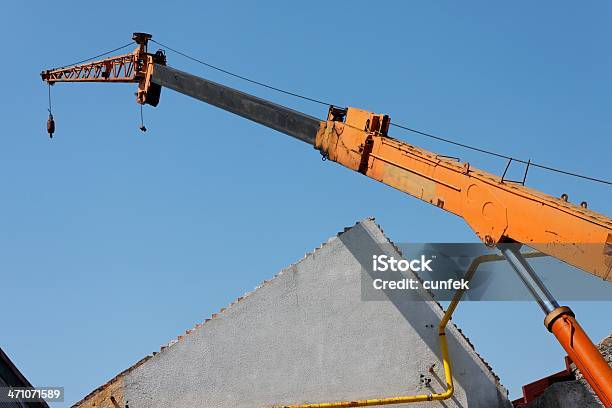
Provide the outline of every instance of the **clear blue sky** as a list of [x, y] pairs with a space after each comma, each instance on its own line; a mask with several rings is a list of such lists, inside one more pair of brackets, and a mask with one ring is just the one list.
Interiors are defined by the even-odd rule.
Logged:
[[[300, 142], [165, 89], [159, 107], [145, 109], [147, 134], [138, 131], [139, 112], [132, 85], [59, 85], [52, 88], [57, 134], [51, 142], [45, 134], [47, 90], [38, 76], [41, 70], [79, 60], [128, 42], [133, 31], [150, 31], [158, 40], [244, 75], [336, 103], [387, 113], [397, 122], [512, 155], [610, 179], [612, 64], [610, 51], [612, 7], [610, 2], [528, 1], [504, 3], [484, 1], [396, 2], [375, 5], [371, 2], [167, 2], [81, 3], [19, 2], [6, 2], [0, 15], [3, 61], [0, 106], [2, 147], [0, 151], [0, 261], [3, 320], [0, 344], [34, 384], [65, 386], [68, 405], [293, 262], [344, 227], [374, 215], [389, 237], [398, 242], [468, 242], [476, 239], [462, 220], [319, 158], [318, 153]], [[563, 368], [563, 352], [542, 324], [543, 314], [534, 303], [472, 303], [461, 305], [455, 319], [515, 397], [522, 384]], [[566, 191], [572, 201], [588, 200], [591, 208], [611, 215], [612, 189], [532, 169], [527, 183], [557, 196]], [[326, 108], [266, 91], [206, 69], [168, 52], [169, 64], [322, 117]], [[570, 305], [595, 341], [612, 331], [612, 302], [575, 302]], [[457, 155], [498, 174], [506, 164], [396, 130], [393, 135], [444, 154]]]

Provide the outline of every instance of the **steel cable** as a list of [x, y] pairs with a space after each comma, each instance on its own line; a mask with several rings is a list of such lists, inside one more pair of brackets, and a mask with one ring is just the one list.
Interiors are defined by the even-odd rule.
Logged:
[[[461, 147], [485, 154], [525, 164], [552, 172], [558, 173], [590, 181], [612, 186], [612, 181], [602, 179], [593, 177], [525, 160], [516, 158], [474, 146], [458, 142], [454, 140], [434, 135], [430, 133], [411, 128], [397, 123], [391, 123], [392, 126], [443, 142]], [[340, 106], [325, 101], [309, 97], [293, 92], [289, 91], [258, 81], [249, 78], [232, 72], [191, 56], [183, 52], [152, 39], [150, 41], [175, 53], [200, 64], [239, 79], [288, 95], [316, 103], [328, 106]]]
[[113, 49], [108, 51], [91, 57], [80, 61], [74, 62], [74, 63], [55, 68], [53, 69], [61, 69], [80, 64], [99, 58], [115, 52], [123, 49], [134, 44], [134, 41], [131, 41], [131, 42], [122, 46]]

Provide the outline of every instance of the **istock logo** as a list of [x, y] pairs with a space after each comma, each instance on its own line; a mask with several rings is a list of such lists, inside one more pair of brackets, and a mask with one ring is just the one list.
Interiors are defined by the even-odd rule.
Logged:
[[432, 271], [430, 265], [433, 260], [434, 256], [430, 259], [426, 259], [425, 255], [421, 255], [420, 259], [404, 260], [406, 259], [397, 259], [392, 256], [390, 257], [386, 255], [373, 255], [373, 271], [383, 272], [388, 271], [398, 272], [396, 271], [406, 272], [410, 270], [415, 272]]

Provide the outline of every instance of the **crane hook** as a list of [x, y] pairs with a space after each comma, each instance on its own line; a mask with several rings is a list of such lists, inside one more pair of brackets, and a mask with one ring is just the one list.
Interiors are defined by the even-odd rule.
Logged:
[[47, 122], [47, 132], [49, 133], [49, 137], [52, 138], [53, 138], [53, 134], [55, 131], [55, 123], [54, 118], [51, 112], [49, 110], [49, 116]]

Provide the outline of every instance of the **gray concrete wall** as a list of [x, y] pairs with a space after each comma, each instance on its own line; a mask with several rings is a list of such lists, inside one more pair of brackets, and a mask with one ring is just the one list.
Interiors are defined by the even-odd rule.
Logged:
[[[274, 405], [370, 398], [438, 392], [444, 391], [444, 374], [441, 363], [437, 330], [442, 311], [434, 301], [420, 301], [392, 294], [384, 301], [362, 301], [361, 290], [362, 271], [358, 258], [374, 246], [383, 253], [400, 256], [372, 221], [366, 220], [333, 239], [179, 341], [122, 375], [120, 379], [123, 395], [117, 397], [131, 408], [204, 407], [262, 407]], [[508, 407], [505, 391], [462, 336], [451, 323], [447, 329], [456, 390], [452, 399], [442, 402], [426, 402], [415, 405], [437, 407]], [[422, 384], [423, 377], [431, 379], [430, 388]], [[433, 374], [428, 370], [435, 364]]]

